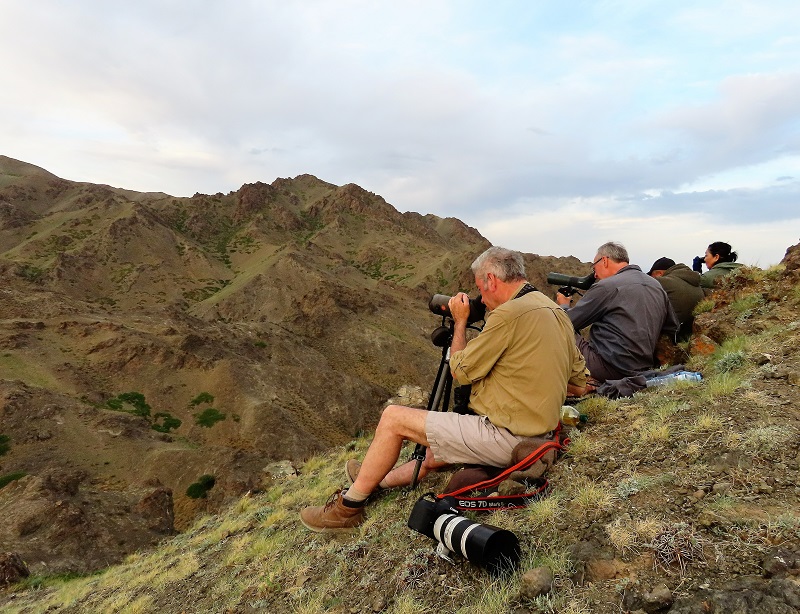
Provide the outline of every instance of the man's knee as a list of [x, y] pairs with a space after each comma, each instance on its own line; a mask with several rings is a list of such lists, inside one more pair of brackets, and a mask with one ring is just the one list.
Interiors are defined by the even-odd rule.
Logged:
[[403, 409], [407, 409], [403, 406], [397, 405], [388, 405], [383, 411], [380, 418], [378, 426], [386, 428], [399, 423], [402, 422]]
[[411, 429], [419, 426], [419, 421], [424, 419], [425, 410], [398, 405], [389, 405], [384, 409], [378, 424], [377, 429], [386, 430], [396, 433], [405, 434]]

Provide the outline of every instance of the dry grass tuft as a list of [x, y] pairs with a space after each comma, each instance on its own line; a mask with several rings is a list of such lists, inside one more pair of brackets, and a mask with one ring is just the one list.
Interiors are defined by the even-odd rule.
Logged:
[[703, 544], [701, 539], [689, 525], [684, 523], [676, 523], [662, 529], [653, 539], [650, 545], [654, 552], [654, 563], [656, 567], [660, 566], [667, 570], [677, 562], [681, 575], [685, 574], [687, 565], [694, 562], [703, 560]]
[[788, 443], [797, 440], [798, 436], [798, 430], [790, 425], [766, 425], [752, 428], [746, 431], [735, 438], [731, 438], [729, 445], [732, 448], [743, 448], [757, 454], [764, 453], [780, 449]]
[[602, 423], [606, 421], [610, 418], [612, 419], [619, 413], [619, 402], [604, 397], [596, 396], [582, 401], [577, 405], [577, 409], [583, 414], [588, 416], [589, 423]]
[[708, 379], [704, 393], [704, 401], [712, 403], [722, 397], [730, 396], [738, 390], [746, 385], [746, 380], [741, 376], [731, 372], [725, 372], [714, 375]]
[[606, 532], [612, 545], [623, 555], [628, 553], [639, 554], [643, 549], [648, 547], [659, 535], [665, 531], [665, 525], [663, 521], [650, 517], [639, 519], [632, 519], [629, 514], [624, 514], [605, 526]]
[[611, 508], [615, 500], [614, 494], [602, 485], [592, 482], [579, 482], [571, 486], [575, 489], [572, 498], [570, 507], [574, 508], [576, 514], [580, 517], [587, 517], [594, 516], [602, 512]]
[[585, 433], [576, 430], [571, 436], [569, 445], [566, 454], [577, 461], [579, 461], [598, 454], [603, 448], [603, 443], [597, 438]]
[[691, 430], [697, 432], [710, 432], [719, 431], [723, 426], [722, 418], [716, 413], [712, 411], [702, 411], [695, 419]]

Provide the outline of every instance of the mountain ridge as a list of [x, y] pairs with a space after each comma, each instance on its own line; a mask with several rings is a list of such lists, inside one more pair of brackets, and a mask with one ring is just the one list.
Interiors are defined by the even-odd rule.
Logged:
[[[439, 358], [427, 335], [439, 322], [426, 308], [429, 295], [473, 289], [468, 264], [490, 244], [478, 231], [453, 218], [399, 212], [384, 199], [353, 184], [337, 186], [308, 175], [247, 184], [234, 192], [178, 197], [64, 180], [36, 166], [0, 156], [0, 271], [6, 283], [0, 297], [0, 434], [10, 438], [10, 450], [0, 458], [0, 477], [24, 472], [46, 486], [26, 491], [30, 506], [20, 506], [5, 527], [6, 543], [24, 547], [49, 531], [67, 535], [57, 503], [119, 521], [94, 541], [103, 547], [86, 549], [79, 565], [71, 552], [82, 552], [76, 538], [65, 537], [65, 552], [36, 555], [50, 570], [77, 571], [93, 569], [164, 536], [163, 525], [185, 528], [198, 513], [215, 510], [270, 478], [264, 468], [270, 461], [300, 460], [346, 441], [374, 425], [386, 400], [405, 384], [429, 385]], [[149, 494], [169, 490], [174, 501], [174, 519], [165, 511], [155, 532], [140, 528], [155, 521], [134, 513], [117, 514], [119, 503], [103, 498], [109, 489], [119, 492], [132, 511]], [[574, 258], [546, 258], [525, 254], [531, 280], [542, 288], [547, 270], [579, 274], [587, 267]], [[217, 481], [205, 498], [193, 499], [185, 494], [189, 486], [206, 473]], [[120, 395], [142, 395], [142, 408], [119, 402], [122, 412], [109, 406]], [[141, 536], [120, 547], [110, 547], [114, 531]], [[76, 487], [49, 492], [46, 485], [66, 480]], [[41, 507], [54, 512], [37, 527]], [[0, 502], [12, 495], [11, 486], [0, 489]], [[205, 394], [214, 401], [191, 405]]]

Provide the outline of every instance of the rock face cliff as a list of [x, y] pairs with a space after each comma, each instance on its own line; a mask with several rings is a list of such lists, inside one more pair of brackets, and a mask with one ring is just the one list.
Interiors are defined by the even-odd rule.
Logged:
[[[468, 265], [490, 242], [457, 219], [399, 212], [379, 196], [354, 185], [336, 186], [309, 175], [245, 185], [235, 192], [179, 198], [64, 180], [32, 165], [0, 156], [0, 484], [0, 508], [6, 516], [0, 528], [1, 540], [53, 571], [86, 570], [102, 566], [183, 526], [199, 511], [214, 509], [269, 479], [263, 466], [276, 459], [301, 460], [375, 425], [384, 401], [405, 383], [430, 386], [439, 357], [428, 336], [439, 321], [426, 309], [430, 294], [474, 289]], [[582, 275], [587, 267], [574, 258], [544, 258], [527, 254], [529, 278], [541, 288], [548, 270]], [[202, 476], [214, 476], [214, 486], [195, 499], [185, 494]], [[84, 550], [79, 543], [88, 534], [96, 545]]]

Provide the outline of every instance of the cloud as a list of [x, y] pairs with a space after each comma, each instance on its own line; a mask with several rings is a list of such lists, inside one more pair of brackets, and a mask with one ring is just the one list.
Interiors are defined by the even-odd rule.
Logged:
[[355, 183], [380, 194], [399, 209], [457, 216], [484, 232], [478, 221], [513, 235], [517, 229], [496, 224], [497, 219], [546, 220], [549, 227], [561, 228], [566, 220], [581, 220], [588, 252], [594, 249], [591, 233], [638, 219], [685, 219], [685, 226], [712, 228], [720, 212], [734, 224], [791, 219], [800, 168], [800, 38], [795, 32], [800, 6], [793, 2], [716, 4], [685, 8], [658, 3], [615, 0], [571, 10], [567, 6], [497, 1], [373, 3], [362, 0], [279, 2], [73, 2], [6, 0], [0, 30], [0, 55], [6, 66], [0, 116], [15, 119], [0, 125], [1, 153], [32, 162], [67, 178], [180, 195], [235, 190], [243, 183], [309, 173], [336, 184]]

